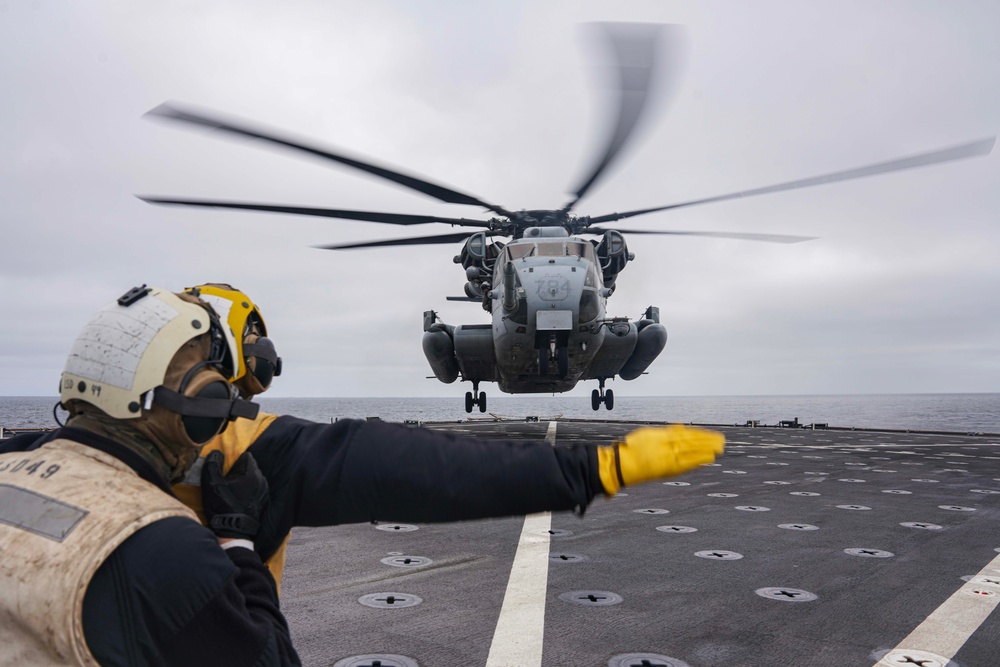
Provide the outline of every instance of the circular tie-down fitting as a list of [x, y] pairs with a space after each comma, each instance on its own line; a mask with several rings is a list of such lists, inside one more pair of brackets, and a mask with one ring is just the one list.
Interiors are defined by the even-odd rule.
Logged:
[[418, 526], [406, 524], [378, 524], [374, 527], [378, 530], [389, 532], [410, 532], [419, 530]]
[[423, 600], [418, 596], [410, 594], [395, 592], [386, 592], [382, 593], [374, 593], [365, 595], [358, 598], [358, 602], [369, 607], [381, 609], [391, 609], [409, 607], [420, 604]]
[[697, 528], [687, 526], [671, 525], [657, 526], [655, 530], [671, 534], [676, 534], [697, 532]]
[[754, 592], [759, 596], [774, 600], [789, 602], [803, 602], [814, 601], [819, 598], [816, 594], [800, 589], [781, 587], [767, 587], [758, 589]]
[[883, 493], [899, 495], [910, 495], [913, 493], [907, 490], [893, 489], [887, 489], [880, 491]]
[[841, 482], [852, 483], [866, 483], [867, 480], [851, 478], [841, 478], [837, 480]]
[[798, 496], [803, 497], [811, 497], [820, 496], [821, 494], [817, 492], [797, 491], [795, 492], [790, 492], [790, 495]]
[[613, 656], [607, 663], [608, 667], [690, 667], [689, 663], [676, 659], [658, 654], [644, 653], [631, 653]]
[[563, 553], [550, 553], [549, 558], [550, 562], [571, 563], [584, 562], [589, 560], [589, 557], [581, 554]]
[[668, 514], [670, 510], [655, 508], [650, 508], [646, 509], [641, 509], [631, 510], [635, 513], [646, 514], [655, 514], [659, 515], [664, 514]]
[[837, 508], [846, 510], [861, 511], [867, 511], [872, 509], [871, 507], [860, 505], [854, 505], [851, 504], [847, 505], [836, 505]]
[[805, 531], [812, 531], [819, 530], [819, 527], [811, 524], [799, 523], [786, 523], [782, 524], [777, 524], [779, 528], [790, 530]]
[[983, 588], [972, 588], [970, 589], [962, 589], [967, 594], [972, 595], [978, 597], [994, 597], [998, 594], [996, 592]]
[[617, 604], [623, 601], [622, 597], [612, 592], [583, 590], [584, 591], [573, 591], [560, 594], [559, 599], [568, 602], [588, 606], [608, 606]]
[[693, 554], [698, 557], [713, 560], [738, 560], [744, 557], [742, 554], [735, 552], [723, 550], [707, 550], [696, 552]]
[[421, 567], [430, 565], [434, 562], [429, 558], [417, 556], [394, 555], [381, 559], [381, 563], [392, 566], [399, 567]]
[[418, 663], [414, 660], [405, 656], [390, 654], [367, 654], [346, 658], [334, 663], [333, 667], [419, 667]]
[[791, 484], [791, 482], [785, 481], [780, 481], [774, 480], [776, 481], [766, 481], [762, 482], [765, 484], [772, 485], [787, 485]]
[[876, 667], [911, 667], [915, 665], [922, 667], [957, 667], [956, 663], [944, 657], [927, 651], [912, 649], [901, 649], [897, 648], [886, 651], [880, 651], [873, 653], [871, 657], [877, 660]]
[[1000, 494], [1000, 490], [988, 489], [971, 489], [970, 492], [980, 494]]
[[664, 485], [680, 487], [685, 486], [689, 486], [692, 484], [688, 482], [678, 481], [670, 481], [661, 483]]
[[901, 522], [900, 525], [905, 527], [912, 528], [930, 530], [942, 530], [942, 526], [936, 524], [924, 522]]
[[568, 530], [562, 529], [549, 529], [545, 530], [535, 531], [534, 534], [542, 536], [547, 536], [551, 538], [558, 538], [567, 537], [573, 535], [573, 532]]
[[734, 508], [741, 511], [756, 512], [763, 512], [770, 511], [770, 508], [761, 506], [737, 506]]
[[895, 554], [891, 552], [877, 549], [865, 548], [849, 548], [844, 549], [844, 553], [854, 556], [873, 558], [890, 558], [895, 556]]
[[723, 498], [727, 498], [738, 497], [739, 494], [731, 493], [723, 493], [710, 493], [706, 496], [712, 497]]
[[911, 481], [923, 483], [939, 483], [940, 480], [924, 478], [912, 478]]
[[952, 505], [942, 505], [937, 507], [941, 509], [952, 511], [965, 512], [972, 512], [976, 511], [976, 508], [962, 506]]

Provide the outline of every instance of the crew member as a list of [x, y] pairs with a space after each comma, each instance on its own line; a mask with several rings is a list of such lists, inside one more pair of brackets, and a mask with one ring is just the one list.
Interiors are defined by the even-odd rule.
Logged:
[[192, 296], [143, 286], [127, 293], [94, 316], [74, 343], [60, 382], [60, 399], [71, 416], [54, 437], [20, 452], [0, 453], [0, 665], [299, 664], [279, 608], [275, 583], [252, 546], [268, 496], [267, 482], [249, 453], [239, 458], [226, 475], [216, 453], [203, 465], [202, 495], [208, 529], [171, 493], [170, 484], [182, 480], [198, 457], [199, 448], [237, 417], [256, 417], [256, 405], [234, 397], [230, 383], [236, 369], [236, 343], [208, 305]]

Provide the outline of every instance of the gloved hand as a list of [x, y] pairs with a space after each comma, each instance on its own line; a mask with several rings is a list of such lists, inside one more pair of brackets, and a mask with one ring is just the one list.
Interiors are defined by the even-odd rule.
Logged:
[[680, 474], [704, 464], [714, 462], [716, 456], [723, 454], [725, 439], [721, 433], [704, 429], [679, 425], [664, 427], [642, 427], [627, 434], [623, 442], [617, 442], [610, 446], [597, 447], [600, 479], [607, 495], [613, 495], [623, 486]]
[[226, 475], [222, 474], [224, 454], [217, 450], [210, 453], [205, 461], [202, 472], [201, 488], [204, 511], [208, 527], [220, 538], [253, 539], [259, 530], [261, 513], [268, 500], [268, 484], [251, 454], [246, 451], [239, 457]]

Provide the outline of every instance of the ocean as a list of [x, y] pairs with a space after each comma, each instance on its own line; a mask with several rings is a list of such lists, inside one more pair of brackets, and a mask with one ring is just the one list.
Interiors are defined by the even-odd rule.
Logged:
[[[441, 398], [258, 398], [263, 410], [323, 422], [344, 418], [378, 417], [388, 421], [457, 421], [494, 415], [516, 419], [535, 416], [542, 420], [556, 418], [597, 418], [615, 420], [731, 425], [756, 420], [762, 425], [775, 425], [780, 421], [798, 419], [800, 424], [822, 423], [834, 427], [945, 431], [964, 433], [1000, 433], [1000, 393], [966, 394], [822, 395], [803, 396], [641, 397], [617, 396], [614, 411], [591, 409], [589, 396], [489, 396], [487, 413], [465, 413], [462, 397]], [[54, 397], [0, 397], [0, 428], [35, 428], [56, 426], [52, 408], [58, 400]]]

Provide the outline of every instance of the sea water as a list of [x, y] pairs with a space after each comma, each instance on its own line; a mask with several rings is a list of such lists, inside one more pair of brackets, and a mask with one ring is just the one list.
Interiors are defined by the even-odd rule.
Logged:
[[[463, 397], [445, 398], [257, 398], [263, 410], [327, 423], [338, 419], [377, 417], [389, 421], [454, 421], [495, 416], [517, 419], [533, 416], [541, 420], [557, 418], [596, 418], [612, 420], [732, 425], [754, 420], [763, 425], [775, 425], [780, 421], [798, 419], [800, 424], [826, 424], [833, 427], [876, 428], [899, 430], [932, 430], [965, 433], [1000, 433], [1000, 394], [967, 394], [822, 395], [806, 396], [616, 397], [614, 410], [592, 411], [589, 397], [524, 395], [514, 396], [489, 396], [487, 413], [465, 413]], [[38, 428], [56, 426], [53, 409], [57, 401], [55, 397], [0, 397], [0, 428]], [[66, 413], [57, 411], [62, 420]]]

